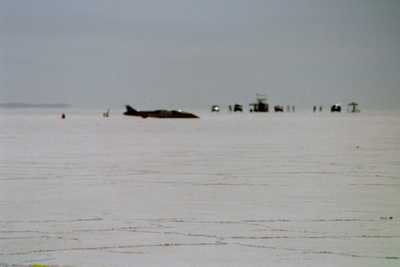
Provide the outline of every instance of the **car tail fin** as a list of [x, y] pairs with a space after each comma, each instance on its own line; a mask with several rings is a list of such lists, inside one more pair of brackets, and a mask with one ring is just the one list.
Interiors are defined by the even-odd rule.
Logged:
[[130, 106], [128, 105], [126, 105], [127, 112], [132, 113], [136, 113], [137, 111]]

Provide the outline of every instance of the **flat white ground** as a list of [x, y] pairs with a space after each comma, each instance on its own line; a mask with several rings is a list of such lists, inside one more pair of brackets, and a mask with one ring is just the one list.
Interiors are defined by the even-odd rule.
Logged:
[[103, 118], [101, 112], [68, 110], [66, 120], [61, 120], [61, 111], [47, 110], [1, 110], [0, 121], [0, 265], [16, 265], [31, 266], [35, 264], [63, 266], [400, 266], [400, 112], [318, 113], [303, 111], [292, 113], [227, 113], [195, 112], [201, 119], [179, 120], [127, 117], [121, 115], [123, 111], [111, 112], [110, 118]]

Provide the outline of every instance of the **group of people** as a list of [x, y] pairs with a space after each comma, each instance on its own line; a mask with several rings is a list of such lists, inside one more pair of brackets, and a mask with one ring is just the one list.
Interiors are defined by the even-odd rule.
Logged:
[[[108, 109], [107, 112], [103, 113], [103, 117], [109, 117], [110, 109]], [[63, 119], [67, 118], [66, 117], [65, 113], [62, 113], [61, 118]]]
[[[316, 112], [317, 108], [317, 106], [314, 106], [313, 108], [313, 112]], [[322, 110], [322, 106], [320, 106], [319, 109], [320, 113]]]
[[103, 117], [109, 117], [109, 111], [110, 111], [108, 108], [107, 112], [103, 113]]

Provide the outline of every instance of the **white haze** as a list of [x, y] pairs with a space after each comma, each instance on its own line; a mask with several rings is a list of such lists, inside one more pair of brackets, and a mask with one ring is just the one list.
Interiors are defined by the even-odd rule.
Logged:
[[226, 105], [238, 102], [246, 104], [254, 101], [256, 92], [267, 94], [270, 104], [294, 105], [308, 109], [315, 105], [328, 106], [335, 103], [346, 104], [356, 100], [366, 109], [397, 109], [400, 101], [400, 15], [400, 2], [396, 1], [130, 1], [3, 1], [0, 10], [1, 27], [0, 102], [63, 103], [82, 108], [121, 108], [127, 103], [139, 108], [209, 108], [212, 104]]

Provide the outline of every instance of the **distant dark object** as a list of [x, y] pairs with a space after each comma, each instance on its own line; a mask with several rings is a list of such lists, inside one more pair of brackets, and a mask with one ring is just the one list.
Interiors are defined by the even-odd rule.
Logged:
[[274, 107], [276, 113], [277, 112], [283, 112], [284, 110], [284, 109], [282, 105], [278, 105]]
[[124, 114], [124, 115], [131, 116], [138, 116], [144, 118], [150, 117], [157, 118], [188, 118], [186, 119], [195, 118], [199, 118], [199, 117], [193, 114], [181, 111], [182, 110], [164, 110], [144, 111], [138, 111], [132, 108], [132, 107], [128, 105], [126, 106], [127, 110]]
[[318, 107], [314, 106], [313, 108], [313, 112], [316, 112], [316, 108]]
[[219, 106], [217, 105], [213, 105], [211, 109], [212, 112], [219, 112], [220, 110]]
[[110, 109], [107, 109], [107, 112], [103, 113], [103, 117], [104, 117], [108, 118], [109, 116]]
[[239, 104], [235, 104], [234, 107], [234, 112], [238, 111], [243, 112], [242, 104], [238, 103]]
[[257, 112], [268, 112], [269, 110], [269, 105], [267, 102], [266, 104], [267, 98], [266, 94], [256, 94], [257, 102], [255, 103], [250, 103], [249, 106], [253, 106], [253, 109], [249, 110], [252, 112], [252, 111]]
[[0, 108], [68, 108], [71, 106], [67, 104], [38, 104], [20, 103], [0, 103]]
[[61, 118], [64, 119], [66, 118], [66, 116], [63, 112]]
[[350, 103], [349, 102], [348, 106], [352, 106], [353, 107], [351, 111], [352, 112], [360, 112], [360, 110], [356, 108], [359, 104], [354, 102]]
[[322, 112], [322, 106], [320, 106], [319, 109], [320, 112]]
[[331, 111], [332, 112], [341, 112], [341, 105], [339, 104], [334, 104], [333, 106], [332, 104]]

